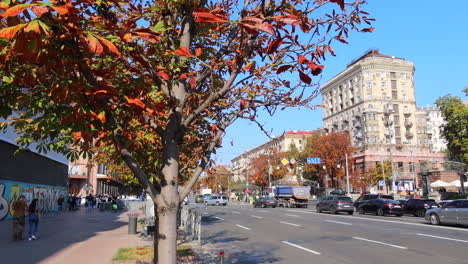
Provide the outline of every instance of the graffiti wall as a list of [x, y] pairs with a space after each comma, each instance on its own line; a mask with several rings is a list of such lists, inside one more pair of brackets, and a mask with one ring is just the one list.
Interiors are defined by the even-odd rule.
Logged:
[[66, 187], [51, 186], [11, 181], [4, 181], [0, 179], [0, 221], [11, 218], [13, 211], [10, 206], [23, 194], [26, 198], [28, 204], [34, 199], [39, 199], [38, 208], [45, 213], [52, 211], [56, 211], [58, 207], [57, 202], [60, 196], [66, 197], [68, 192]]

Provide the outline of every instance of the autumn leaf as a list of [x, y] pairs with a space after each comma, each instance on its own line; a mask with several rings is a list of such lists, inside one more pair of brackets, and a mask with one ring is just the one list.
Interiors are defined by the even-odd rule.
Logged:
[[99, 36], [96, 36], [100, 41], [101, 42], [110, 50], [119, 56], [121, 56], [121, 55], [120, 51], [116, 48], [114, 44], [106, 39], [103, 38]]
[[335, 37], [333, 37], [343, 43], [348, 44], [350, 44], [343, 38], [344, 37], [340, 35]]
[[301, 55], [299, 55], [298, 59], [298, 63], [301, 64], [307, 63], [308, 61], [308, 60], [305, 56]]
[[131, 33], [126, 33], [123, 37], [122, 39], [126, 42], [129, 43], [133, 41], [133, 38]]
[[241, 110], [245, 109], [246, 103], [247, 102], [243, 99], [241, 99], [240, 104], [240, 110]]
[[285, 24], [289, 24], [295, 26], [301, 23], [300, 18], [296, 15], [291, 14], [286, 16], [285, 15], [281, 15], [272, 17], [273, 20], [277, 22], [279, 22]]
[[175, 53], [179, 56], [186, 57], [190, 57], [194, 56], [192, 55], [187, 47], [180, 47], [179, 49], [175, 50]]
[[213, 123], [211, 124], [212, 132], [215, 133], [216, 133], [217, 129], [217, 125]]
[[18, 24], [18, 25], [2, 29], [1, 31], [0, 29], [0, 38], [12, 39], [18, 31], [24, 28], [28, 24]]
[[88, 33], [87, 38], [88, 46], [90, 50], [90, 51], [94, 52], [98, 54], [101, 54], [103, 51], [103, 47], [99, 41], [93, 36], [89, 34]]
[[320, 74], [323, 70], [324, 66], [322, 65], [318, 65], [311, 61], [308, 62], [308, 66], [311, 70], [312, 68], [312, 74], [315, 76]]
[[302, 81], [307, 84], [311, 84], [312, 79], [307, 75], [304, 72], [300, 71], [299, 72], [299, 76], [301, 80]]
[[32, 9], [33, 13], [34, 12], [37, 17], [38, 18], [39, 18], [44, 14], [48, 12], [50, 10], [45, 6], [34, 6]]
[[75, 140], [79, 140], [82, 139], [82, 132], [80, 131], [76, 132], [73, 132], [72, 135]]
[[255, 61], [252, 61], [248, 63], [243, 67], [243, 70], [247, 71], [251, 71], [255, 66]]
[[197, 48], [196, 51], [196, 56], [198, 57], [202, 55], [202, 48]]
[[148, 29], [136, 29], [138, 30], [134, 30], [132, 33], [142, 38], [142, 39], [151, 43], [156, 43], [160, 42], [160, 34], [158, 33], [156, 33]]
[[60, 6], [51, 6], [51, 8], [55, 10], [55, 11], [61, 15], [63, 15], [68, 14], [73, 7], [69, 2], [68, 4]]
[[266, 52], [267, 54], [271, 54], [277, 51], [278, 47], [283, 43], [283, 39], [281, 38], [277, 38], [274, 40], [269, 42]]
[[34, 5], [32, 4], [18, 4], [20, 5], [16, 5], [8, 9], [2, 14], [0, 16], [4, 18], [14, 16], [16, 16], [25, 10]]
[[337, 4], [338, 4], [343, 11], [345, 7], [345, 1], [343, 0], [331, 0], [329, 1]]
[[100, 122], [104, 124], [106, 121], [106, 119], [105, 112], [104, 111], [100, 112], [97, 116], [97, 118]]
[[250, 24], [246, 23], [242, 23], [241, 25], [243, 28], [247, 28], [254, 31], [262, 31], [273, 35], [274, 34], [272, 25], [268, 23]]
[[279, 67], [276, 73], [279, 74], [284, 72], [294, 67], [290, 65], [283, 65]]
[[135, 106], [137, 106], [144, 109], [145, 107], [145, 103], [144, 103], [138, 98], [129, 98], [127, 97], [126, 99], [128, 103], [129, 104]]
[[364, 32], [373, 32], [375, 28], [373, 27], [369, 27], [371, 28], [365, 28], [359, 31]]
[[227, 22], [229, 21], [227, 17], [225, 16], [221, 16], [212, 14], [208, 12], [193, 12], [194, 17], [196, 22], [211, 22], [218, 23], [216, 22], [222, 23]]
[[170, 78], [170, 76], [166, 73], [162, 71], [158, 71], [160, 72], [156, 72], [158, 73], [156, 74], [165, 80], [169, 80]]

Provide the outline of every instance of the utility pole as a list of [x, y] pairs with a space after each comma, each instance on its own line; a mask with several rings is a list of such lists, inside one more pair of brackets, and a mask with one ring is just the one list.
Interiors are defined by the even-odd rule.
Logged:
[[391, 103], [389, 99], [385, 108], [384, 115], [384, 124], [387, 130], [387, 141], [390, 160], [391, 164], [392, 178], [392, 192], [394, 197], [395, 197], [397, 193], [396, 186], [396, 177], [393, 160], [393, 149], [392, 144], [393, 128], [392, 130], [393, 123], [390, 119], [390, 115], [393, 111]]
[[349, 154], [345, 153], [345, 166], [346, 172], [347, 188], [347, 194], [349, 197], [350, 193], [350, 184], [349, 180], [348, 165], [348, 155]]

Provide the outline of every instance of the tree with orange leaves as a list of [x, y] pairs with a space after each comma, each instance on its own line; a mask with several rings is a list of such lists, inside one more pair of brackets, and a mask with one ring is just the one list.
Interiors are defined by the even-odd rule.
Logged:
[[[66, 153], [71, 160], [81, 155], [91, 156], [93, 147], [107, 147], [114, 160], [123, 161], [154, 201], [159, 223], [154, 241], [155, 263], [176, 264], [176, 215], [181, 202], [188, 194], [205, 168], [210, 166], [211, 154], [220, 146], [227, 127], [240, 117], [256, 122], [257, 114], [264, 110], [272, 114], [279, 108], [300, 106], [314, 108], [312, 101], [316, 96], [318, 78], [312, 79], [323, 71], [326, 54], [335, 55], [332, 45], [336, 42], [345, 43], [350, 31], [370, 32], [374, 29], [368, 25], [372, 19], [360, 9], [365, 0], [357, 0], [346, 4], [344, 0], [284, 1], [250, 1], [222, 0], [213, 2], [201, 0], [112, 1], [78, 0], [22, 0], [0, 2], [0, 115], [21, 134], [18, 143], [24, 147], [37, 141], [39, 151], [51, 150]], [[184, 189], [178, 191], [181, 181], [185, 182]]]

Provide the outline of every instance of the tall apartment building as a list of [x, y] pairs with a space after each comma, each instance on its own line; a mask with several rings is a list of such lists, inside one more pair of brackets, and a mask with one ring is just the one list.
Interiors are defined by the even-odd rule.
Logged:
[[353, 145], [357, 151], [354, 156], [355, 166], [363, 171], [381, 161], [393, 157], [396, 170], [400, 179], [415, 179], [418, 166], [412, 165], [423, 161], [433, 163], [440, 167], [445, 155], [428, 155], [432, 149], [427, 131], [418, 130], [420, 120], [417, 116], [414, 80], [415, 67], [413, 63], [403, 58], [381, 54], [378, 49], [372, 49], [348, 64], [346, 69], [329, 80], [322, 86], [321, 91], [325, 107], [323, 117], [325, 133], [330, 132], [348, 131], [351, 136]]
[[437, 106], [427, 106], [425, 107], [417, 107], [417, 111], [421, 113], [421, 115], [425, 114], [426, 118], [425, 119], [427, 123], [426, 127], [430, 142], [432, 146], [432, 152], [441, 152], [447, 149], [447, 144], [446, 140], [442, 137], [441, 130], [442, 126], [446, 123], [445, 119], [443, 117], [441, 112]]
[[272, 139], [267, 142], [252, 149], [247, 151], [231, 160], [231, 171], [233, 174], [233, 180], [245, 180], [247, 176], [248, 171], [251, 167], [251, 161], [256, 158], [263, 154], [266, 154], [269, 150], [274, 150], [278, 152], [288, 152], [293, 144], [298, 150], [302, 151], [306, 144], [306, 140], [308, 136], [312, 135], [315, 131], [304, 131], [292, 130], [282, 134], [281, 136]]

